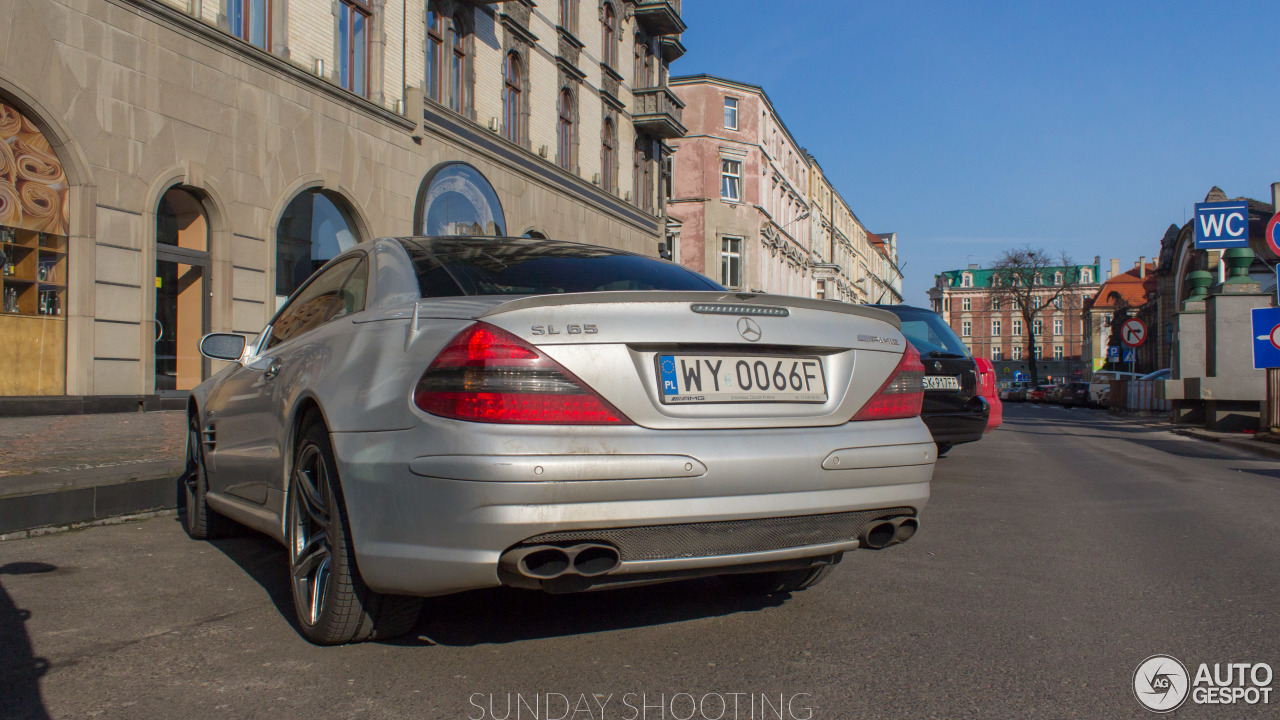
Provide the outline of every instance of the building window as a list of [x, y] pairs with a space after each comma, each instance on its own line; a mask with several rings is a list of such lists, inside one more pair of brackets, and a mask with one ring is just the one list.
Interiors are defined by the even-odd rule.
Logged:
[[1056, 360], [1060, 360], [1064, 358], [1064, 354], [1063, 347], [1059, 345], [1055, 345], [1053, 349], [1053, 358]]
[[616, 36], [615, 23], [616, 17], [612, 4], [605, 3], [602, 24], [602, 62], [611, 69], [616, 67]]
[[999, 361], [1003, 360], [1002, 347], [997, 345], [992, 346], [991, 353], [991, 361]]
[[519, 57], [516, 52], [512, 52], [507, 55], [505, 67], [504, 120], [505, 135], [508, 140], [518, 144], [522, 141], [521, 114], [521, 70]]
[[964, 337], [969, 337], [971, 334], [971, 320], [962, 320], [962, 330], [961, 335]]
[[611, 119], [606, 119], [603, 126], [602, 149], [602, 162], [601, 185], [606, 192], [613, 192], [613, 183], [614, 169], [616, 165], [615, 152], [615, 145], [616, 141], [613, 123]]
[[228, 24], [233, 34], [264, 50], [269, 50], [270, 20], [271, 0], [229, 0], [227, 7]]
[[991, 334], [997, 337], [1001, 335], [1001, 319], [992, 319], [991, 324]]
[[1016, 361], [1022, 359], [1022, 346], [1018, 345], [1014, 345], [1011, 350], [1012, 355], [1012, 359]]
[[558, 162], [561, 167], [567, 170], [573, 170], [573, 99], [570, 90], [564, 89], [560, 93], [558, 139]]
[[636, 207], [646, 210], [650, 210], [650, 195], [651, 197], [649, 164], [647, 160], [643, 140], [638, 138], [635, 145], [633, 164], [633, 186], [634, 198]]
[[446, 162], [435, 167], [426, 176], [420, 185], [415, 206], [414, 234], [431, 236], [446, 235], [473, 235], [504, 236], [507, 232], [504, 213], [496, 192], [484, 176], [472, 166], [462, 162]]
[[732, 160], [722, 159], [721, 164], [722, 186], [721, 190], [723, 199], [737, 201], [741, 200], [741, 162]]
[[467, 85], [468, 45], [470, 35], [464, 20], [461, 15], [457, 15], [453, 18], [452, 27], [452, 51], [450, 99], [450, 108], [460, 114], [466, 113], [469, 93]]
[[643, 35], [636, 33], [635, 38], [635, 52], [634, 87], [639, 88], [651, 87], [655, 85], [652, 74], [653, 64], [653, 57], [651, 48]]
[[426, 87], [428, 97], [438, 102], [441, 98], [444, 35], [443, 26], [443, 19], [439, 11], [437, 2], [432, 1], [429, 5], [426, 17], [427, 47], [426, 60]]
[[738, 130], [738, 108], [739, 102], [736, 98], [726, 97], [724, 101], [723, 120], [725, 129], [734, 130]]
[[943, 305], [944, 311], [950, 311], [950, 298], [944, 298]]
[[1033, 334], [1038, 337], [1043, 334], [1043, 323], [1041, 319], [1038, 318], [1033, 321]]
[[971, 311], [971, 298], [966, 297], [962, 299], [962, 311]]
[[1015, 336], [1020, 336], [1022, 333], [1022, 319], [1013, 319], [1012, 322], [1012, 334]]
[[577, 0], [561, 0], [559, 1], [561, 27], [570, 32], [574, 32], [576, 27], [576, 8]]
[[1054, 285], [1063, 285], [1063, 273], [1059, 271], [1055, 273], [1054, 278]]
[[964, 273], [962, 279], [962, 287], [973, 287], [973, 281], [972, 276], [968, 273]]
[[1059, 336], [1063, 335], [1063, 319], [1053, 319], [1053, 333], [1055, 336]]
[[1032, 302], [1033, 308], [1039, 310], [1041, 307], [1044, 299], [1038, 296], [1032, 297]]
[[721, 244], [721, 284], [730, 289], [739, 289], [741, 281], [740, 273], [741, 267], [741, 238], [724, 237]]
[[1080, 274], [1082, 283], [1092, 283], [1093, 279], [1092, 270], [1089, 268], [1082, 268]]
[[369, 10], [364, 5], [356, 0], [341, 0], [339, 7], [339, 80], [342, 87], [358, 95], [367, 95]]
[[1002, 305], [1001, 299], [997, 297], [991, 300], [991, 308], [993, 311], [997, 311], [1001, 309], [1001, 303]]
[[317, 189], [304, 191], [294, 198], [286, 208], [277, 226], [276, 239], [276, 308], [281, 307], [286, 299], [302, 286], [309, 277], [331, 259], [358, 243], [360, 238], [346, 202], [336, 194]]

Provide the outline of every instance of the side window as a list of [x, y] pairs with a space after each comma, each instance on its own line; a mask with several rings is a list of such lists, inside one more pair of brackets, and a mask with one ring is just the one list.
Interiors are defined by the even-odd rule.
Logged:
[[[332, 266], [315, 277], [281, 310], [272, 326], [272, 334], [267, 344], [268, 349], [311, 330], [346, 312], [341, 292], [345, 282], [357, 264], [363, 262], [363, 258], [351, 257]], [[363, 307], [363, 285], [360, 292]]]
[[341, 305], [334, 318], [362, 311], [365, 306], [368, 283], [368, 262], [362, 257], [354, 270], [347, 279], [340, 292]]

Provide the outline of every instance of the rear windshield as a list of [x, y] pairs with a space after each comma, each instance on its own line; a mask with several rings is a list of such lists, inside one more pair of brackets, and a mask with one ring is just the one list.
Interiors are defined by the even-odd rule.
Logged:
[[1111, 373], [1101, 372], [1093, 374], [1091, 382], [1096, 383], [1109, 382], [1117, 378]]
[[424, 298], [455, 296], [494, 295], [526, 295], [607, 291], [660, 290], [665, 291], [692, 291], [725, 290], [722, 286], [699, 274], [671, 263], [610, 248], [533, 238], [452, 237], [448, 238], [400, 238], [410, 257]]
[[880, 306], [898, 315], [901, 320], [901, 329], [922, 357], [944, 357], [949, 356], [970, 357], [969, 351], [939, 315], [930, 311], [898, 306]]

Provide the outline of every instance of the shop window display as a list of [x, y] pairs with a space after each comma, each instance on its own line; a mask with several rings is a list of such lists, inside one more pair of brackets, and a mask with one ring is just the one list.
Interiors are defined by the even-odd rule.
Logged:
[[65, 322], [68, 234], [68, 185], [63, 169], [49, 142], [35, 124], [12, 105], [0, 101], [0, 366], [7, 370], [0, 374], [0, 396], [17, 395], [63, 394], [65, 387]]

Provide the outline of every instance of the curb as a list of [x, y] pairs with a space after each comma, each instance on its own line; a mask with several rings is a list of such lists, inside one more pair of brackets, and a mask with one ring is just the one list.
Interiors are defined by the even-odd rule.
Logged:
[[117, 516], [176, 508], [176, 480], [184, 469], [184, 460], [141, 463], [0, 478], [0, 532], [0, 536], [52, 526], [67, 526], [100, 521]]
[[1170, 432], [1179, 435], [1211, 442], [1217, 442], [1230, 447], [1241, 449], [1275, 459], [1280, 459], [1280, 446], [1275, 446], [1254, 440], [1239, 438], [1217, 436], [1201, 430], [1189, 428], [1171, 428]]

